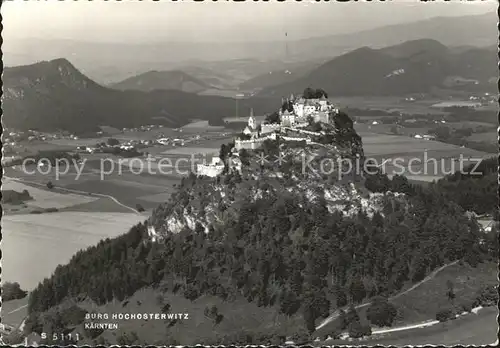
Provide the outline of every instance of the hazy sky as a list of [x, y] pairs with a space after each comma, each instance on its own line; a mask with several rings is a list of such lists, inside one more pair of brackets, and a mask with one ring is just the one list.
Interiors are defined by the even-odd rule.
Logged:
[[327, 2], [316, 3], [310, 0], [299, 2], [291, 0], [281, 3], [274, 0], [267, 2], [254, 2], [250, 0], [244, 3], [206, 1], [201, 3], [195, 3], [190, 0], [175, 2], [169, 0], [151, 1], [124, 0], [120, 2], [99, 0], [89, 1], [57, 1], [13, 0], [2, 4], [3, 26], [3, 37], [6, 41], [18, 38], [59, 38], [91, 41], [138, 42], [162, 40], [188, 41], [245, 41], [278, 40], [283, 39], [286, 31], [289, 40], [340, 33], [353, 32], [380, 26], [424, 19], [437, 16], [456, 16], [494, 12], [497, 6], [496, 0], [476, 1], [453, 1], [445, 3], [440, 0], [433, 3], [422, 3], [417, 0], [397, 0], [367, 3], [362, 1], [349, 3]]

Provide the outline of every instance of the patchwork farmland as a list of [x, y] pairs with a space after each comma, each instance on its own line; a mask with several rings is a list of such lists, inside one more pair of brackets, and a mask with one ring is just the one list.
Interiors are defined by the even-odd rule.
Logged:
[[491, 157], [491, 154], [467, 148], [435, 141], [411, 138], [406, 136], [375, 134], [377, 133], [360, 132], [365, 150], [365, 156], [376, 160], [379, 165], [384, 163], [383, 168], [388, 175], [397, 174], [403, 174], [410, 179], [420, 181], [431, 181], [436, 180], [447, 174], [450, 174], [460, 169], [460, 164], [458, 160], [463, 156], [463, 166], [470, 164], [474, 164], [478, 160]]

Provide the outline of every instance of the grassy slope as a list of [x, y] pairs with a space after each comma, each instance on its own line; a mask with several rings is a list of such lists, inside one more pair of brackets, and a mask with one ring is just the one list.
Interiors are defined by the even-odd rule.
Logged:
[[497, 320], [498, 310], [494, 307], [483, 308], [478, 314], [469, 314], [452, 321], [441, 323], [430, 327], [420, 328], [383, 335], [378, 336], [365, 340], [341, 341], [343, 340], [328, 340], [324, 344], [333, 345], [344, 345], [348, 342], [349, 345], [382, 345], [387, 346], [392, 345], [396, 346], [417, 345], [484, 345], [494, 343], [497, 338], [498, 327]]
[[446, 295], [447, 289], [447, 281], [449, 280], [453, 283], [456, 296], [454, 303], [471, 302], [475, 299], [477, 291], [483, 288], [484, 286], [497, 284], [497, 276], [498, 268], [496, 264], [492, 263], [485, 263], [479, 265], [475, 268], [465, 264], [461, 265], [457, 264], [449, 267], [440, 272], [436, 277], [423, 284], [412, 291], [394, 300], [394, 304], [398, 307], [399, 317], [395, 325], [407, 323], [412, 323], [435, 318], [435, 314], [442, 308], [450, 304]]
[[1, 308], [2, 319], [2, 323], [15, 327], [21, 324], [21, 323], [27, 315], [27, 307], [25, 307], [28, 302], [28, 296], [24, 297], [26, 298], [13, 300], [2, 302]]
[[[194, 301], [187, 300], [182, 295], [151, 288], [145, 288], [138, 291], [130, 298], [122, 302], [115, 301], [99, 307], [90, 302], [80, 302], [79, 306], [91, 312], [107, 313], [111, 318], [102, 322], [119, 324], [118, 330], [107, 330], [102, 335], [111, 345], [124, 332], [135, 332], [140, 339], [134, 344], [168, 344], [171, 338], [184, 345], [211, 344], [215, 337], [241, 332], [243, 328], [254, 333], [264, 329], [268, 330], [274, 327], [281, 327], [280, 332], [285, 332], [289, 337], [303, 324], [301, 316], [286, 318], [282, 315], [276, 315], [276, 308], [260, 307], [243, 299], [226, 302], [212, 296], [203, 296]], [[476, 291], [485, 285], [496, 283], [496, 264], [486, 263], [475, 268], [465, 265], [456, 264], [449, 267], [436, 275], [436, 277], [394, 300], [399, 312], [396, 326], [433, 319], [438, 308], [447, 304], [446, 291], [446, 280], [452, 280], [455, 286], [456, 302], [475, 298]], [[433, 343], [450, 344], [457, 343], [484, 344], [493, 342], [496, 325], [492, 325], [496, 311], [492, 308], [486, 308], [477, 315], [470, 314], [451, 322], [443, 323], [430, 327], [374, 336], [367, 341], [353, 341], [352, 344], [366, 344], [373, 341], [374, 344], [392, 344], [396, 345]], [[111, 320], [112, 313], [160, 313], [164, 303], [169, 303], [171, 307], [168, 313], [189, 313], [189, 320], [180, 320], [172, 327], [168, 328], [169, 321], [157, 320]], [[224, 318], [219, 325], [214, 325], [213, 321], [204, 315], [205, 308], [215, 304]], [[328, 341], [327, 344], [346, 344], [346, 341]], [[363, 322], [367, 306], [359, 311]], [[86, 338], [78, 344], [92, 344], [91, 340]], [[77, 330], [83, 337], [84, 331], [81, 326]]]
[[[271, 307], [259, 307], [254, 303], [248, 303], [244, 298], [229, 302], [224, 302], [220, 298], [211, 296], [203, 296], [192, 302], [184, 298], [182, 294], [164, 293], [158, 289], [146, 288], [136, 292], [133, 296], [122, 302], [111, 302], [99, 307], [89, 302], [82, 302], [78, 305], [90, 312], [108, 313], [110, 318], [102, 322], [115, 323], [119, 326], [118, 330], [108, 330], [101, 335], [110, 343], [116, 342], [116, 338], [123, 332], [129, 333], [133, 331], [138, 335], [140, 344], [165, 344], [166, 337], [174, 337], [181, 345], [210, 344], [215, 336], [232, 334], [245, 328], [250, 332], [257, 332], [261, 329], [268, 329], [280, 326], [290, 335], [294, 333], [296, 327], [304, 325], [300, 316], [287, 318], [283, 315], [277, 315], [277, 308]], [[180, 320], [172, 327], [167, 329], [168, 321], [158, 320], [122, 320], [111, 320], [111, 313], [160, 313], [163, 305], [158, 302], [158, 297], [162, 297], [165, 303], [169, 303], [171, 307], [168, 313], [189, 313], [189, 320]], [[205, 307], [215, 305], [224, 317], [220, 324], [214, 325], [213, 321], [204, 315]], [[80, 341], [79, 344], [92, 343]], [[77, 331], [83, 332], [82, 328]]]
[[[472, 301], [476, 298], [477, 292], [485, 286], [497, 284], [497, 278], [498, 268], [495, 263], [483, 263], [474, 268], [466, 264], [455, 264], [444, 269], [433, 278], [412, 290], [397, 298], [391, 301], [398, 308], [398, 313], [393, 327], [401, 326], [409, 324], [414, 324], [428, 320], [435, 320], [435, 316], [438, 311], [449, 304], [446, 294], [447, 290], [447, 281], [450, 280], [454, 283], [454, 289], [456, 296], [455, 303], [459, 304], [463, 302]], [[315, 335], [321, 337], [328, 333], [329, 328], [336, 325], [336, 320], [321, 329], [316, 331]], [[358, 310], [362, 322], [366, 322], [366, 311], [369, 306], [365, 306]], [[397, 335], [403, 335], [400, 333], [388, 335], [388, 336]], [[416, 335], [413, 332], [412, 337]]]

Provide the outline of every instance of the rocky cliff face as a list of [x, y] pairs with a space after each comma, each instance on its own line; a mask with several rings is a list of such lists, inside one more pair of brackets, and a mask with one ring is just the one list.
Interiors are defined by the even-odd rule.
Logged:
[[[243, 166], [242, 173], [226, 173], [216, 179], [191, 176], [184, 179], [178, 190], [169, 201], [156, 208], [149, 220], [148, 225], [150, 236], [156, 240], [168, 233], [178, 233], [187, 230], [206, 233], [215, 229], [223, 229], [227, 223], [238, 220], [243, 207], [254, 204], [266, 204], [280, 199], [298, 201], [301, 208], [306, 210], [313, 206], [324, 207], [330, 213], [340, 212], [345, 215], [352, 215], [361, 211], [370, 216], [377, 212], [383, 213], [384, 206], [391, 200], [405, 201], [404, 195], [395, 193], [381, 194], [370, 193], [364, 186], [364, 173], [360, 172], [363, 161], [363, 151], [361, 139], [352, 126], [352, 122], [347, 115], [342, 114], [330, 125], [325, 125], [327, 141], [321, 144], [297, 146], [286, 142], [269, 142], [263, 149], [248, 154], [249, 165]], [[349, 162], [353, 165], [352, 169], [347, 168]], [[360, 169], [356, 171], [356, 162]], [[262, 161], [264, 155], [267, 159]]]

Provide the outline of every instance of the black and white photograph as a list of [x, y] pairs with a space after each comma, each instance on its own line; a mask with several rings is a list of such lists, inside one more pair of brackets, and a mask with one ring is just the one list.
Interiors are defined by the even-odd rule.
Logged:
[[2, 42], [1, 316], [0, 341], [1, 346], [332, 346], [474, 346], [498, 344], [499, 156], [499, 1], [428, 1], [412, 0], [360, 1], [267, 0], [259, 1], [130, 0], [114, 1], [3, 0], [1, 4]]

